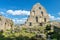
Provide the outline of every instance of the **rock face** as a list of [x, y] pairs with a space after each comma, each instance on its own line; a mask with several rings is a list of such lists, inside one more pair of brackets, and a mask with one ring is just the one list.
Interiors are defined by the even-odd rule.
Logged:
[[12, 28], [13, 24], [12, 20], [4, 18], [4, 17], [0, 15], [0, 30], [4, 30], [4, 31], [8, 29], [8, 30]]
[[26, 22], [26, 26], [44, 26], [45, 23], [49, 21], [49, 16], [46, 11], [44, 7], [39, 3], [36, 3], [33, 7], [31, 11], [30, 10], [30, 15]]

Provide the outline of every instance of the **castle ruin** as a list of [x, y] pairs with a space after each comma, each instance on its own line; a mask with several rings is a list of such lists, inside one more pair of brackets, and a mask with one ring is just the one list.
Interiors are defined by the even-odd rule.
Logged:
[[43, 25], [49, 21], [49, 16], [46, 11], [44, 7], [39, 3], [36, 3], [32, 8], [31, 12], [30, 10], [30, 15], [25, 24], [25, 25], [29, 27], [30, 26], [45, 26]]

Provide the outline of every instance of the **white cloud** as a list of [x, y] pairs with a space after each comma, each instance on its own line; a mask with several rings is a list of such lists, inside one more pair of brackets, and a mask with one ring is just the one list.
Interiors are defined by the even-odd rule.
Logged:
[[60, 17], [58, 17], [57, 20], [60, 20]]
[[4, 16], [4, 12], [0, 12], [0, 16], [1, 15], [3, 14]]
[[53, 20], [60, 20], [60, 17], [56, 17], [51, 15], [50, 13], [49, 15], [50, 19]]
[[[6, 13], [11, 14], [14, 16], [15, 15], [30, 15], [30, 11], [22, 10], [7, 10]], [[14, 18], [12, 19], [14, 23], [18, 23], [22, 24], [26, 21], [27, 17], [25, 18], [20, 19], [18, 18]], [[53, 20], [60, 20], [60, 17], [56, 17], [50, 14], [49, 15], [50, 19]], [[5, 15], [5, 13], [4, 12], [0, 12], [1, 13]], [[60, 15], [60, 11], [58, 14]], [[6, 16], [8, 17], [7, 14]]]
[[18, 24], [16, 23], [20, 24], [24, 24], [27, 19], [28, 18], [24, 18], [20, 19], [16, 18], [14, 19], [12, 19], [15, 24]]
[[58, 12], [58, 15], [60, 15], [60, 12]]
[[[6, 15], [4, 16], [8, 18], [8, 14], [12, 14], [13, 16], [16, 15], [30, 15], [30, 11], [22, 10], [14, 10], [16, 11], [10, 10], [5, 11], [8, 13], [7, 16], [5, 12], [0, 12], [1, 14]], [[16, 23], [23, 24], [27, 19], [27, 17], [23, 18], [19, 18], [18, 16], [18, 18], [14, 17], [13, 19], [11, 18], [15, 24]]]
[[49, 15], [49, 16], [51, 20], [55, 20], [55, 17], [50, 14]]
[[7, 13], [14, 15], [30, 15], [30, 11], [22, 10], [7, 10]]

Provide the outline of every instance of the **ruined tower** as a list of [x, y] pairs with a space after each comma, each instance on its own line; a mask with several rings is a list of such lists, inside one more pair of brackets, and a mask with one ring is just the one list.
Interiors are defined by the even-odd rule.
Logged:
[[49, 21], [49, 16], [46, 11], [44, 7], [39, 3], [36, 3], [32, 8], [31, 12], [30, 10], [30, 15], [26, 22], [26, 26], [42, 26], [47, 22]]

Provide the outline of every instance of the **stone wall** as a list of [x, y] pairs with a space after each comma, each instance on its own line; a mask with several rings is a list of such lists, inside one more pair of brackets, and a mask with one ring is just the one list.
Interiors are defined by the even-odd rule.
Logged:
[[0, 30], [4, 30], [4, 31], [8, 29], [8, 30], [12, 28], [10, 27], [13, 27], [13, 21], [4, 17], [0, 15]]
[[30, 10], [30, 15], [26, 22], [26, 26], [43, 26], [44, 24], [45, 23], [49, 21], [49, 16], [46, 11], [45, 9], [40, 3], [36, 3], [32, 8], [31, 12]]

